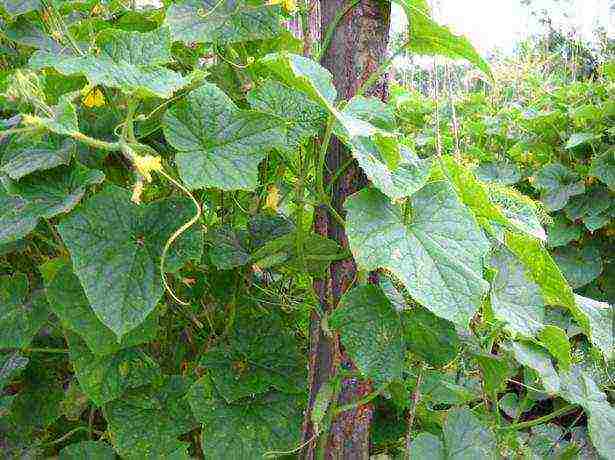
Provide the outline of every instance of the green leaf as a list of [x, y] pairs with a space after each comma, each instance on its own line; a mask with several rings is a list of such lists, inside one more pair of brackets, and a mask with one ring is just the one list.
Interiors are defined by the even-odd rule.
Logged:
[[249, 398], [229, 405], [222, 399], [211, 399], [211, 395], [204, 395], [200, 385], [204, 384], [200, 381], [190, 390], [189, 399], [193, 411], [198, 420], [203, 423], [202, 434], [202, 448], [211, 460], [224, 460], [228, 459], [255, 460], [262, 459], [265, 453], [271, 451], [289, 451], [294, 449], [300, 444], [301, 430], [303, 415], [302, 398], [281, 393], [271, 393], [253, 398]]
[[613, 191], [615, 191], [615, 149], [611, 149], [597, 156], [593, 157], [590, 171], [590, 174], [598, 178]]
[[536, 371], [539, 375], [546, 391], [552, 395], [558, 393], [560, 389], [560, 380], [549, 355], [546, 351], [532, 344], [514, 341], [506, 345], [506, 346], [512, 353], [516, 361], [525, 366]]
[[40, 0], [0, 0], [0, 5], [5, 9], [7, 13], [12, 16], [16, 16], [41, 9], [42, 9], [42, 5]]
[[607, 225], [615, 216], [615, 198], [605, 189], [601, 187], [594, 187], [586, 193], [573, 198], [565, 209], [566, 216], [572, 221], [582, 220], [588, 230], [593, 232]]
[[507, 228], [510, 224], [502, 209], [492, 202], [490, 195], [487, 189], [475, 176], [472, 171], [460, 164], [455, 158], [448, 156], [442, 156], [441, 163], [446, 179], [451, 183], [463, 204], [469, 208], [476, 218], [479, 224], [491, 234], [495, 234], [498, 227]]
[[100, 406], [121, 397], [127, 389], [142, 387], [154, 381], [160, 374], [160, 368], [153, 359], [137, 348], [132, 348], [120, 350], [114, 354], [103, 356], [95, 356], [81, 339], [74, 335], [69, 335], [70, 360], [81, 388], [91, 400]]
[[354, 363], [364, 376], [373, 380], [379, 384], [401, 379], [404, 362], [404, 351], [401, 319], [386, 296], [376, 285], [360, 285], [353, 288], [342, 297], [338, 306], [331, 315], [328, 322], [330, 328], [339, 332], [342, 345]]
[[[74, 269], [84, 288], [93, 310], [100, 320], [115, 333], [119, 340], [142, 323], [155, 308], [163, 293], [159, 260], [166, 242], [173, 233], [194, 215], [194, 206], [188, 199], [168, 198], [139, 207], [130, 201], [130, 193], [126, 190], [110, 184], [59, 225], [59, 231], [71, 254]], [[166, 269], [171, 272], [177, 271], [189, 260], [199, 260], [202, 252], [202, 235], [199, 230], [191, 229], [185, 233], [174, 243], [166, 262]]]
[[409, 51], [418, 55], [441, 55], [455, 59], [465, 59], [483, 71], [489, 78], [494, 79], [489, 64], [481, 57], [466, 37], [453, 34], [448, 27], [439, 25], [433, 20], [430, 8], [426, 0], [396, 0], [404, 8], [409, 22], [409, 40], [406, 46]]
[[557, 359], [559, 364], [562, 369], [569, 370], [572, 363], [570, 342], [566, 333], [564, 330], [556, 326], [550, 325], [546, 325], [539, 333], [538, 338], [541, 344]]
[[280, 319], [273, 315], [256, 318], [245, 315], [239, 318], [227, 343], [222, 343], [211, 348], [201, 356], [200, 364], [207, 370], [218, 393], [229, 403], [248, 396], [267, 392], [271, 388], [290, 393], [300, 393], [303, 389], [305, 378], [305, 366], [295, 337], [284, 329]]
[[561, 374], [561, 388], [560, 395], [565, 399], [574, 404], [579, 404], [585, 411], [588, 416], [588, 429], [592, 442], [599, 454], [611, 460], [615, 451], [615, 410], [608, 401], [605, 393], [601, 391], [595, 381], [588, 375], [581, 370], [579, 366], [575, 366], [568, 372]]
[[569, 138], [565, 145], [564, 149], [573, 149], [591, 142], [600, 138], [600, 135], [595, 134], [590, 132], [579, 132], [577, 133], [573, 133]]
[[115, 353], [121, 349], [126, 348], [156, 339], [157, 325], [157, 317], [154, 312], [146, 319], [144, 323], [124, 336], [119, 344], [111, 329], [103, 324], [91, 308], [79, 279], [74, 273], [70, 261], [58, 259], [49, 262], [40, 267], [43, 277], [50, 309], [60, 320], [63, 327], [77, 334], [85, 341], [91, 352], [97, 355], [106, 355]]
[[169, 30], [165, 26], [149, 32], [126, 31], [115, 29], [106, 29], [99, 33], [96, 39], [97, 44], [100, 49], [100, 57], [107, 58], [112, 61], [119, 64], [129, 64], [135, 66], [154, 66], [168, 63], [172, 61], [171, 48], [171, 39]]
[[479, 365], [483, 378], [483, 387], [488, 395], [493, 395], [498, 393], [504, 389], [508, 383], [508, 379], [514, 375], [516, 370], [514, 366], [507, 360], [501, 357], [489, 354], [478, 354], [475, 358]]
[[54, 145], [54, 142], [43, 142], [28, 146], [24, 146], [15, 152], [11, 152], [3, 158], [2, 166], [0, 168], [0, 172], [5, 174], [14, 180], [18, 180], [27, 175], [40, 170], [46, 170], [54, 168], [61, 165], [68, 165], [75, 151], [75, 143], [71, 140], [65, 140], [59, 145]]
[[581, 227], [569, 221], [565, 216], [559, 214], [553, 217], [553, 221], [548, 227], [548, 238], [547, 243], [550, 248], [565, 246], [573, 241], [578, 241], [581, 237]]
[[333, 79], [331, 73], [326, 69], [311, 59], [301, 56], [285, 52], [273, 53], [262, 58], [259, 63], [271, 72], [273, 76], [287, 86], [295, 89], [305, 94], [312, 100], [333, 113], [338, 113], [333, 105], [337, 97], [337, 92], [333, 84]]
[[322, 277], [331, 262], [344, 258], [339, 245], [335, 241], [312, 233], [304, 237], [303, 243], [304, 249], [301, 254], [297, 254], [296, 240], [297, 236], [294, 232], [272, 240], [268, 242], [252, 254], [251, 260], [262, 269], [276, 267], [281, 271], [288, 273], [300, 273], [304, 270], [313, 277]]
[[193, 429], [196, 425], [185, 397], [188, 387], [188, 383], [182, 376], [167, 376], [161, 386], [151, 386], [130, 391], [120, 399], [107, 403], [104, 407], [104, 413], [113, 445], [120, 456], [129, 460], [171, 458], [172, 454], [183, 448], [186, 444], [176, 439], [181, 435]]
[[358, 95], [352, 98], [344, 107], [344, 113], [364, 121], [380, 129], [392, 132], [397, 129], [397, 123], [393, 107], [384, 103], [380, 99], [373, 97], [367, 97]]
[[493, 182], [502, 185], [513, 185], [521, 180], [521, 172], [519, 168], [516, 164], [507, 162], [488, 162], [486, 163], [481, 163], [479, 167], [476, 170], [476, 177], [480, 180], [486, 182]]
[[[494, 188], [489, 191], [489, 195], [491, 202], [498, 206], [508, 221], [508, 228], [512, 228], [515, 231], [520, 231], [525, 234], [532, 236], [544, 242], [547, 240], [547, 236], [538, 216], [537, 205], [530, 199], [522, 195], [511, 188]], [[496, 222], [492, 223], [496, 230], [496, 235], [500, 241], [503, 241], [503, 229]], [[502, 233], [498, 233], [498, 230], [502, 231]]]
[[226, 94], [213, 84], [205, 83], [169, 109], [165, 115], [163, 122], [164, 133], [167, 140], [178, 152], [176, 159], [182, 179], [191, 189], [214, 187], [224, 190], [253, 190], [257, 185], [258, 165], [268, 151], [277, 146], [283, 146], [286, 139], [285, 133], [278, 120], [265, 113], [238, 109]]
[[424, 432], [418, 434], [411, 443], [410, 450], [410, 460], [423, 460], [427, 458], [435, 460], [446, 460], [447, 458], [442, 440], [436, 436], [430, 433]]
[[382, 128], [390, 128], [394, 121], [390, 119], [389, 109], [380, 101], [374, 98], [361, 98], [354, 98], [346, 105], [341, 113], [333, 112], [339, 123], [335, 130], [337, 136], [346, 144], [372, 184], [392, 199], [398, 199], [411, 195], [427, 183], [432, 163], [430, 159], [421, 159], [406, 147], [399, 144], [394, 136]]
[[575, 289], [586, 285], [599, 277], [603, 270], [603, 265], [599, 248], [589, 245], [580, 248], [578, 247], [569, 246], [558, 248], [553, 252], [553, 258], [569, 283], [571, 287]]
[[615, 358], [615, 308], [611, 305], [605, 302], [601, 302], [577, 295], [575, 297], [578, 307], [587, 318], [589, 329], [589, 336], [591, 343], [603, 352], [607, 359], [611, 359]]
[[284, 146], [290, 150], [295, 150], [297, 146], [318, 135], [326, 120], [327, 114], [320, 106], [309, 99], [304, 94], [281, 83], [273, 81], [266, 81], [263, 85], [253, 90], [247, 95], [247, 99], [253, 109], [279, 118], [279, 122], [286, 135]]
[[522, 413], [523, 408], [516, 393], [506, 393], [499, 401], [499, 408], [509, 417], [513, 419], [517, 419]]
[[56, 106], [51, 107], [51, 114], [46, 117], [40, 117], [36, 120], [38, 124], [54, 133], [61, 135], [70, 136], [79, 131], [77, 112], [73, 103], [68, 98], [62, 98]]
[[59, 454], [59, 460], [112, 460], [116, 459], [114, 450], [107, 444], [101, 441], [84, 441], [72, 444], [71, 444], [61, 450]]
[[283, 31], [275, 9], [267, 6], [256, 6], [249, 1], [241, 0], [221, 3], [215, 0], [186, 0], [169, 6], [166, 14], [165, 25], [169, 26], [173, 39], [189, 44], [197, 42], [225, 44], [265, 39], [274, 37]]
[[546, 207], [552, 211], [556, 211], [565, 207], [571, 197], [585, 193], [585, 186], [583, 181], [579, 175], [560, 164], [554, 163], [543, 167], [536, 175], [534, 179], [534, 186], [542, 191], [541, 198]]
[[30, 66], [35, 69], [52, 68], [63, 75], [84, 75], [92, 86], [101, 85], [121, 90], [125, 94], [141, 97], [158, 97], [166, 99], [172, 96], [174, 92], [190, 84], [189, 78], [182, 76], [176, 72], [160, 66], [148, 66], [134, 65], [124, 61], [116, 62], [108, 57], [97, 57], [88, 55], [76, 57], [56, 55], [38, 50], [30, 59]]
[[29, 359], [17, 351], [14, 352], [0, 355], [0, 394], [1, 394], [6, 385], [28, 365]]
[[209, 252], [209, 256], [212, 263], [220, 270], [226, 270], [245, 265], [250, 261], [250, 256], [248, 245], [248, 232], [242, 229], [238, 231], [230, 225], [226, 225], [212, 230], [206, 235], [207, 240], [213, 244]]
[[573, 293], [561, 272], [552, 258], [539, 241], [526, 236], [508, 233], [506, 237], [506, 243], [509, 248], [519, 259], [527, 269], [533, 281], [539, 286], [544, 302], [548, 305], [568, 307], [571, 311], [576, 310], [576, 306]]
[[457, 356], [460, 346], [460, 342], [453, 324], [446, 320], [440, 318], [421, 306], [418, 306], [402, 313], [403, 325], [403, 334], [406, 344], [411, 352], [415, 354], [433, 366], [442, 367], [449, 363]]
[[493, 432], [477, 418], [470, 409], [464, 407], [449, 411], [443, 431], [447, 455], [447, 459], [455, 460], [470, 459], [481, 459], [490, 460], [494, 458], [494, 454], [497, 450], [496, 440]]
[[449, 184], [442, 181], [430, 183], [414, 194], [409, 201], [413, 218], [405, 225], [402, 210], [391, 203], [383, 194], [373, 189], [365, 189], [347, 199], [345, 206], [347, 211], [347, 233], [351, 250], [360, 269], [369, 271], [384, 268], [400, 279], [412, 297], [433, 313], [465, 328], [479, 306], [488, 288], [488, 284], [482, 279], [482, 260], [489, 249], [489, 244], [470, 212], [460, 202]]
[[492, 282], [491, 295], [491, 305], [495, 318], [505, 323], [506, 329], [515, 334], [527, 337], [535, 337], [544, 326], [545, 314], [544, 301], [539, 287], [534, 283], [528, 270], [510, 251], [502, 247], [494, 251], [489, 264], [497, 273]]
[[87, 186], [100, 183], [104, 180], [104, 176], [100, 171], [91, 170], [78, 165], [72, 167], [60, 167], [48, 172], [39, 172], [27, 176], [20, 181], [8, 185], [10, 196], [0, 187], [0, 243], [13, 242], [29, 234], [36, 226], [39, 220], [44, 218], [48, 219], [60, 214], [69, 212], [77, 205], [85, 193]]
[[0, 348], [27, 348], [35, 336], [48, 319], [47, 303], [42, 293], [38, 292], [28, 295], [28, 278], [22, 274], [11, 276], [0, 276]]

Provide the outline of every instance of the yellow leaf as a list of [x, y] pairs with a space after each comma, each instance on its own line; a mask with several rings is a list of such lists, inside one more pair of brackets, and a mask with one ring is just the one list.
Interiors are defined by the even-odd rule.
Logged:
[[275, 212], [277, 212], [280, 199], [279, 189], [274, 185], [270, 185], [268, 188], [268, 194], [266, 199], [265, 208], [273, 210]]
[[83, 99], [83, 105], [89, 108], [96, 107], [100, 107], [104, 106], [106, 102], [104, 96], [102, 92], [99, 88], [95, 88], [89, 92]]

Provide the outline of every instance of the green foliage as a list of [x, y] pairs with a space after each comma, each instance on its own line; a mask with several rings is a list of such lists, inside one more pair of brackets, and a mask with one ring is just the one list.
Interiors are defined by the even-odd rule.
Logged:
[[[302, 45], [283, 28], [290, 7], [257, 0], [164, 2], [158, 9], [129, 8], [122, 1], [0, 1], [0, 101], [0, 448], [8, 458], [253, 459], [298, 452], [305, 422], [314, 424], [315, 443], [324, 446], [333, 419], [353, 410], [371, 420], [366, 404], [374, 404], [373, 449], [403, 456], [403, 433], [410, 429], [411, 458], [524, 458], [595, 451], [609, 460], [615, 450], [615, 410], [612, 406], [615, 344], [613, 302], [612, 220], [614, 213], [612, 80], [563, 85], [516, 105], [472, 94], [452, 108], [397, 88], [391, 102], [360, 95], [341, 102], [331, 73], [310, 57], [297, 55]], [[490, 76], [492, 71], [467, 40], [432, 21], [426, 1], [401, 2], [411, 22], [408, 52], [465, 59]], [[327, 159], [330, 138], [346, 148], [370, 184], [341, 203], [331, 192], [350, 163], [334, 166]], [[332, 311], [322, 311], [318, 288], [341, 266], [353, 268], [357, 279], [330, 288], [342, 298]], [[333, 353], [328, 369], [313, 369], [315, 340], [330, 343]], [[346, 232], [323, 230], [319, 215], [327, 211]], [[361, 386], [361, 400], [340, 398], [341, 387]], [[464, 143], [446, 129], [458, 124]], [[316, 374], [331, 378], [311, 389]], [[437, 109], [440, 124], [436, 133], [430, 124]]]

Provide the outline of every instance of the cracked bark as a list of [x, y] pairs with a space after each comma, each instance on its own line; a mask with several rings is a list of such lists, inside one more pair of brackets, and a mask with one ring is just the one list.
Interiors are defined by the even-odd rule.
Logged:
[[[322, 57], [321, 64], [332, 73], [339, 100], [348, 100], [353, 97], [361, 86], [386, 58], [390, 20], [390, 2], [378, 0], [361, 0], [339, 23], [332, 37], [331, 44]], [[370, 426], [373, 416], [373, 405], [367, 404], [341, 414], [332, 422], [327, 440], [312, 440], [303, 451], [303, 458], [311, 460], [318, 458], [333, 459], [368, 459]], [[338, 337], [329, 338], [321, 330], [317, 312], [312, 313], [310, 328], [309, 381], [310, 385], [309, 405], [303, 426], [303, 443], [314, 438], [314, 430], [310, 418], [314, 401], [322, 384], [330, 380], [340, 368], [355, 369], [354, 365], [342, 348]], [[331, 263], [329, 276], [322, 280], [315, 280], [314, 285], [323, 311], [330, 312], [337, 306], [340, 298], [354, 283], [356, 275], [356, 266], [353, 259]], [[343, 204], [346, 198], [367, 185], [367, 179], [354, 161], [332, 187], [332, 205], [344, 217]], [[335, 240], [344, 247], [349, 246], [344, 229], [329, 213], [326, 208], [320, 207], [316, 213], [314, 226], [317, 233]], [[354, 378], [343, 380], [338, 405], [350, 403], [364, 397], [373, 390], [371, 382]], [[326, 160], [325, 183], [329, 185], [332, 175], [352, 156], [338, 139], [332, 138]], [[320, 5], [322, 38], [339, 11], [344, 9], [347, 4], [346, 0], [321, 0]], [[366, 93], [386, 101], [388, 93], [388, 80], [386, 75]]]

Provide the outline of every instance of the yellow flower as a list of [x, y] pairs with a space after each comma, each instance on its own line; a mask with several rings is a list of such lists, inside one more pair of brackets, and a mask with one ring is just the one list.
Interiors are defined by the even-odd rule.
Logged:
[[147, 182], [151, 182], [152, 178], [151, 173], [154, 171], [161, 171], [162, 169], [161, 158], [157, 156], [147, 155], [139, 156], [141, 155], [135, 155], [133, 159], [134, 166], [137, 170]]
[[104, 96], [102, 92], [99, 88], [94, 88], [84, 97], [82, 102], [85, 106], [89, 108], [96, 107], [100, 107], [104, 106], [106, 102]]
[[295, 0], [269, 0], [268, 5], [276, 5], [281, 4], [286, 12], [291, 13], [297, 10], [297, 1]]
[[268, 188], [268, 193], [264, 207], [267, 209], [271, 209], [272, 211], [277, 212], [280, 199], [279, 189], [274, 185], [270, 185]]

